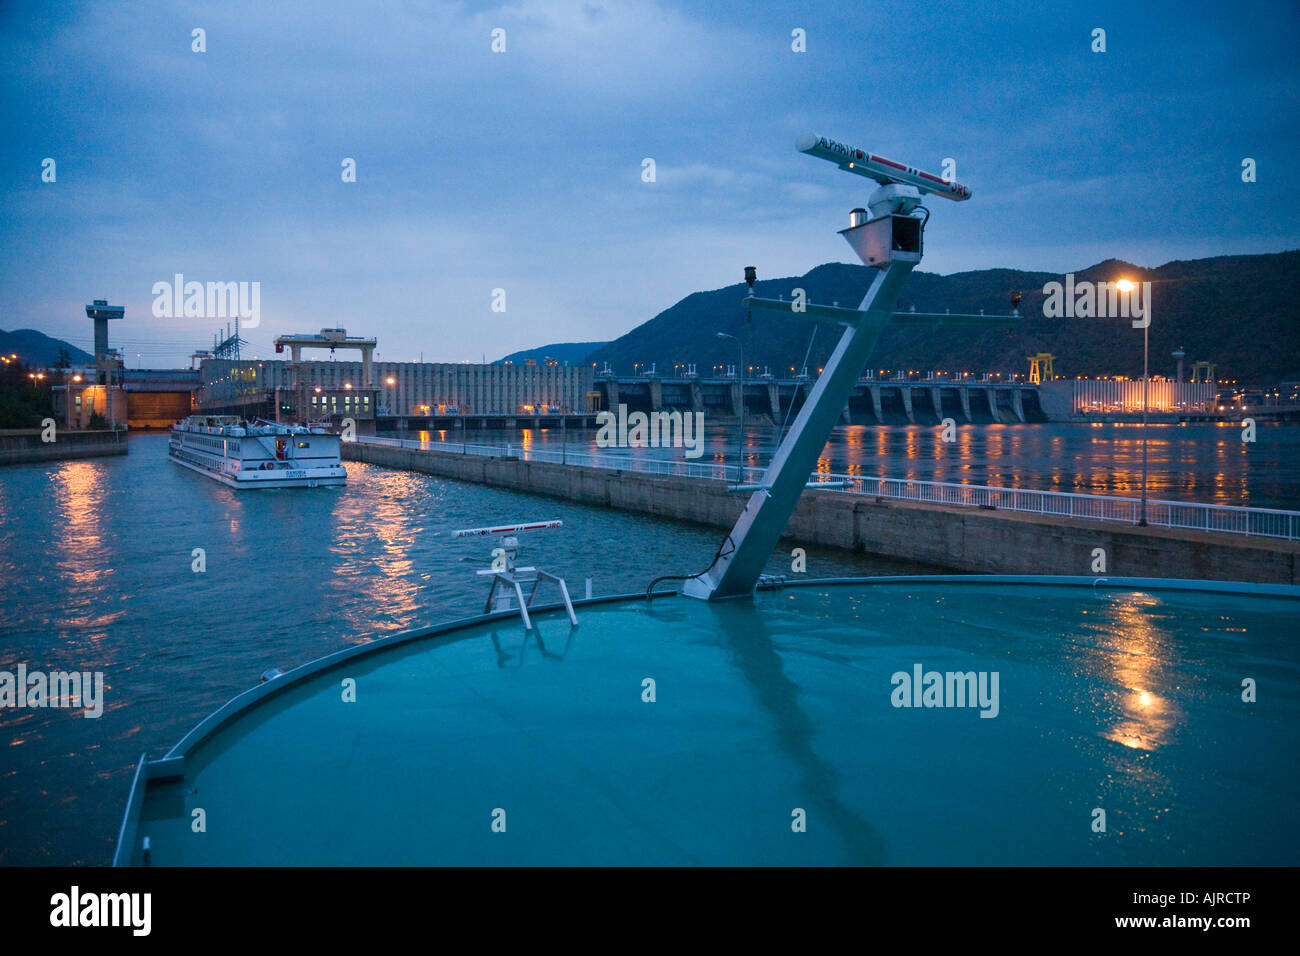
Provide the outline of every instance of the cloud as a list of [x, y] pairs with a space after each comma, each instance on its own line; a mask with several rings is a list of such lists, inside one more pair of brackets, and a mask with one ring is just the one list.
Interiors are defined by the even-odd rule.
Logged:
[[[263, 333], [340, 324], [449, 361], [562, 339], [603, 339], [627, 330], [688, 293], [737, 281], [742, 264], [759, 263], [763, 275], [791, 275], [851, 255], [837, 232], [874, 186], [794, 151], [793, 137], [811, 128], [935, 170], [950, 155], [975, 193], [969, 204], [935, 204], [923, 269], [939, 271], [998, 266], [1068, 270], [1114, 255], [1145, 262], [1297, 245], [1285, 170], [1299, 138], [1280, 108], [1297, 73], [1279, 29], [1241, 19], [1207, 32], [1204, 14], [1170, 17], [1171, 5], [1125, 23], [1147, 41], [1138, 49], [1114, 31], [1108, 60], [1087, 54], [1086, 33], [1042, 6], [1022, 4], [1014, 18], [918, 7], [892, 28], [893, 43], [862, 46], [879, 17], [863, 6], [820, 4], [798, 10], [809, 52], [791, 52], [789, 8], [756, 0], [734, 16], [705, 1], [652, 2], [365, 3], [324, 0], [307, 8], [242, 0], [217, 6], [104, 4], [4, 8], [0, 107], [9, 121], [0, 154], [1, 282], [21, 324], [65, 323], [80, 330], [83, 303], [105, 293], [130, 309], [121, 336], [188, 335], [206, 345], [212, 329], [179, 323], [163, 329], [148, 313], [150, 283], [179, 271], [200, 279], [263, 281]], [[500, 285], [510, 294], [506, 317], [484, 313], [488, 293]], [[1242, 155], [1260, 160], [1261, 181], [1246, 188], [1237, 175]], [[58, 184], [40, 183], [39, 161], [57, 158]], [[206, 28], [208, 52], [190, 51], [192, 27]], [[356, 159], [357, 183], [340, 181], [342, 158]], [[507, 53], [491, 52], [493, 28], [506, 29]], [[657, 182], [641, 182], [641, 160], [655, 158]], [[1195, 79], [1221, 73], [1231, 63], [1230, 87]], [[1140, 31], [1161, 22], [1160, 43]]]

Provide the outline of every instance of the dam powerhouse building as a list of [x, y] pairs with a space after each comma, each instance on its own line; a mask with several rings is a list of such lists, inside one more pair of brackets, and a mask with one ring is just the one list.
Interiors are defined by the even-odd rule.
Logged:
[[[734, 368], [700, 377], [690, 365], [659, 376], [653, 368], [627, 377], [586, 364], [565, 367], [551, 360], [513, 364], [374, 362], [375, 338], [350, 337], [343, 328], [322, 329], [319, 334], [285, 334], [275, 340], [276, 351], [287, 358], [247, 359], [240, 357], [238, 333], [193, 356], [197, 369], [125, 369], [120, 353], [107, 347], [107, 322], [122, 318], [124, 309], [96, 299], [85, 311], [95, 323], [95, 365], [61, 370], [63, 381], [53, 386], [56, 415], [67, 424], [85, 428], [96, 413], [110, 425], [127, 421], [132, 428], [164, 427], [192, 412], [306, 422], [353, 420], [364, 433], [379, 428], [514, 427], [521, 416], [553, 426], [572, 415], [588, 422], [596, 412], [626, 404], [630, 411], [693, 410], [724, 418], [784, 421], [802, 406], [816, 379], [807, 373], [787, 378], [756, 370], [740, 381]], [[1031, 356], [1030, 382], [1015, 382], [1008, 376], [930, 373], [921, 378], [877, 378], [869, 368], [859, 380], [841, 416], [841, 424], [937, 424], [948, 417], [959, 423], [1008, 423], [1050, 420], [1123, 420], [1138, 414], [1145, 396], [1141, 381], [1055, 379], [1048, 353]], [[1183, 380], [1182, 350], [1178, 350], [1178, 377], [1152, 381], [1147, 390], [1152, 415], [1174, 418], [1211, 413], [1216, 394], [1212, 363], [1194, 363], [1191, 383]], [[325, 360], [304, 360], [304, 351], [328, 351]], [[336, 361], [337, 351], [359, 355]]]
[[592, 375], [590, 366], [570, 367], [555, 365], [502, 365], [336, 361], [303, 362], [205, 359], [201, 364], [198, 402], [204, 412], [284, 420], [315, 421], [349, 416], [361, 422], [381, 417], [456, 415], [467, 416], [583, 414], [589, 410]]

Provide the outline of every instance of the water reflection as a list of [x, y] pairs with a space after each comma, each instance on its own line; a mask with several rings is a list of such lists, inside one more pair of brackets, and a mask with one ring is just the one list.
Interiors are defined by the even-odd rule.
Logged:
[[92, 584], [100, 573], [113, 574], [113, 568], [104, 566], [105, 553], [100, 516], [99, 490], [95, 481], [96, 468], [93, 464], [82, 461], [65, 463], [50, 477], [51, 492], [60, 530], [52, 542], [60, 555], [59, 568], [76, 585]]
[[832, 765], [817, 753], [814, 747], [816, 732], [813, 722], [799, 702], [801, 688], [786, 675], [781, 656], [776, 651], [765, 618], [751, 602], [733, 602], [722, 607], [706, 605], [715, 617], [717, 630], [730, 650], [736, 667], [751, 686], [759, 704], [772, 720], [777, 744], [800, 770], [807, 804], [837, 832], [848, 855], [847, 861], [856, 865], [878, 865], [884, 862], [884, 843], [876, 829], [838, 795], [838, 777]]
[[1169, 743], [1173, 732], [1181, 720], [1182, 713], [1171, 700], [1160, 693], [1161, 673], [1171, 665], [1164, 647], [1164, 636], [1152, 620], [1152, 612], [1160, 603], [1150, 595], [1134, 595], [1120, 599], [1112, 609], [1117, 625], [1114, 634], [1113, 652], [1105, 657], [1112, 667], [1111, 680], [1123, 689], [1119, 706], [1123, 714], [1117, 722], [1103, 731], [1102, 736], [1128, 748], [1151, 751]]
[[[1142, 428], [1131, 423], [970, 424], [959, 422], [955, 442], [943, 442], [939, 425], [876, 426], [844, 425], [837, 427], [819, 458], [816, 470], [857, 475], [975, 483], [1108, 495], [1137, 496], [1142, 488]], [[1149, 497], [1278, 508], [1300, 508], [1300, 428], [1283, 425], [1261, 426], [1254, 445], [1240, 441], [1240, 428], [1204, 423], [1158, 423], [1147, 429]], [[777, 427], [747, 424], [745, 431], [746, 464], [765, 467], [776, 450], [781, 432]], [[736, 424], [706, 424], [706, 460], [734, 467], [737, 444]], [[558, 428], [525, 432], [530, 447], [557, 446], [563, 436]], [[520, 442], [521, 433], [497, 430], [469, 434], [470, 442]], [[682, 459], [681, 449], [625, 449], [628, 455]], [[571, 446], [592, 446], [595, 438], [570, 429], [566, 437]]]
[[[390, 630], [413, 626], [424, 603], [421, 592], [429, 575], [428, 560], [422, 574], [416, 558], [427, 553], [420, 540], [425, 531], [423, 517], [436, 507], [437, 489], [430, 489], [426, 480], [417, 475], [403, 472], [383, 473], [384, 494], [373, 497], [368, 508], [359, 509], [354, 496], [336, 495], [329, 516], [334, 528], [329, 550], [334, 553], [332, 589], [338, 594], [338, 613], [354, 633], [353, 643], [364, 643], [376, 629]], [[375, 606], [382, 608], [382, 618], [375, 620]], [[365, 600], [355, 599], [363, 593]]]
[[[104, 717], [93, 721], [58, 710], [0, 709], [0, 820], [10, 821], [0, 842], [0, 864], [107, 864], [136, 759], [141, 752], [164, 753], [199, 720], [253, 685], [267, 667], [287, 668], [379, 635], [480, 612], [487, 585], [472, 572], [488, 564], [487, 542], [454, 544], [451, 530], [520, 518], [520, 495], [349, 461], [347, 487], [234, 492], [210, 479], [166, 462], [166, 435], [134, 435], [127, 456], [0, 469], [0, 647], [9, 661], [50, 669], [104, 671]], [[528, 541], [526, 559], [575, 581], [594, 574], [596, 594], [642, 590], [649, 578], [704, 566], [717, 548], [718, 531], [553, 500], [544, 515], [564, 520], [565, 532]], [[859, 555], [824, 552], [816, 565], [830, 575], [886, 573], [900, 564]], [[196, 546], [206, 550], [206, 573], [191, 568]], [[564, 652], [557, 633], [545, 642], [546, 654]], [[636, 559], [612, 560], [611, 541]], [[77, 797], [77, 813], [59, 811], [69, 796]]]
[[[536, 622], [532, 630], [525, 629], [520, 621], [517, 629], [507, 628], [501, 631], [494, 630], [488, 635], [496, 653], [498, 668], [517, 668], [522, 666], [530, 643], [535, 644], [542, 659], [563, 660], [571, 648], [577, 629], [566, 622], [556, 622], [557, 630], [561, 627], [567, 627], [567, 633], [563, 641], [553, 638], [548, 646], [541, 632], [542, 622]], [[516, 647], [507, 646], [513, 643], [514, 637], [504, 642], [500, 639], [502, 634], [511, 635], [512, 631], [518, 635]]]
[[106, 506], [101, 464], [85, 461], [60, 463], [50, 476], [50, 496], [54, 512], [54, 528], [49, 543], [62, 584], [59, 589], [65, 595], [58, 612], [57, 627], [87, 629], [86, 637], [93, 642], [103, 636], [103, 629], [120, 615], [120, 611], [106, 610], [102, 595], [111, 591], [113, 578], [117, 571], [112, 560], [112, 550], [105, 538], [104, 521]]

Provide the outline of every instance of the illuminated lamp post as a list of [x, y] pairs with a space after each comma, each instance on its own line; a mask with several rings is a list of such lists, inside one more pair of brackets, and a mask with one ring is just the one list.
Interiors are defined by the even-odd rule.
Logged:
[[[1142, 428], [1142, 467], [1140, 517], [1138, 525], [1143, 527], [1147, 526], [1148, 474], [1148, 454], [1147, 437], [1149, 382], [1148, 352], [1149, 328], [1151, 321], [1151, 304], [1148, 300], [1146, 304], [1146, 319], [1143, 329], [1144, 362], [1143, 377]], [[1125, 294], [1131, 294], [1137, 287], [1135, 283], [1127, 279], [1121, 279], [1116, 284], [1118, 289]]]
[[743, 344], [737, 336], [722, 332], [718, 332], [716, 337], [733, 339], [737, 342], [739, 350], [740, 360], [738, 368], [740, 406], [739, 417], [738, 452], [738, 462], [737, 485], [744, 485], [743, 461], [745, 404], [744, 387], [744, 365]]

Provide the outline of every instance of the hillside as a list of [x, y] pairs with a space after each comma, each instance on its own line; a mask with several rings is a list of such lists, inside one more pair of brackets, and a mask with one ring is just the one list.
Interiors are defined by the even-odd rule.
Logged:
[[508, 362], [520, 364], [531, 358], [541, 365], [547, 358], [554, 359], [562, 365], [576, 365], [581, 363], [595, 350], [607, 344], [606, 342], [580, 342], [576, 343], [556, 343], [537, 348], [510, 353], [492, 364], [503, 364]]
[[93, 356], [59, 339], [53, 338], [33, 329], [21, 329], [11, 332], [0, 330], [0, 354], [7, 355], [15, 352], [28, 367], [42, 368], [54, 365], [58, 360], [60, 348], [65, 348], [72, 365], [93, 364]]
[[[1147, 271], [1113, 259], [1075, 272], [1076, 280], [1113, 281], [1123, 276], [1152, 283], [1153, 319], [1150, 329], [1151, 374], [1173, 374], [1172, 350], [1182, 345], [1189, 363], [1203, 359], [1216, 363], [1218, 378], [1263, 384], [1300, 378], [1300, 251], [1177, 261]], [[887, 330], [871, 360], [872, 367], [1027, 372], [1026, 354], [1053, 352], [1058, 376], [1142, 375], [1142, 332], [1123, 319], [1043, 317], [1044, 283], [1063, 279], [1055, 274], [997, 269], [947, 275], [916, 272], [909, 279], [899, 308], [929, 311], [1007, 313], [1011, 290], [1023, 291], [1022, 326], [977, 332], [955, 328]], [[631, 374], [634, 363], [657, 363], [660, 370], [691, 361], [703, 375], [714, 365], [736, 362], [736, 343], [716, 338], [720, 330], [743, 338], [747, 364], [787, 371], [803, 359], [813, 323], [758, 312], [748, 324], [742, 302], [747, 287], [741, 283], [688, 296], [647, 322], [590, 354], [587, 361], [608, 363], [620, 374]], [[803, 276], [758, 281], [754, 294], [774, 298], [804, 287], [811, 302], [856, 306], [868, 288], [872, 271], [864, 266], [834, 263], [818, 266]], [[823, 365], [837, 337], [827, 325], [818, 330], [809, 365]]]

